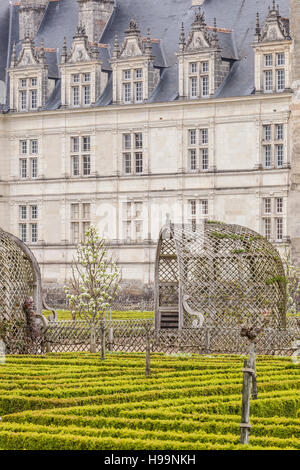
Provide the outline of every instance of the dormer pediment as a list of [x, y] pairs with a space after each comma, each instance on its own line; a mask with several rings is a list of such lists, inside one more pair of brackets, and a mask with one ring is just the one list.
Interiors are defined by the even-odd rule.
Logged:
[[195, 52], [203, 49], [210, 48], [210, 43], [203, 31], [193, 31], [195, 32], [191, 32], [187, 41], [185, 52]]
[[37, 53], [35, 49], [33, 41], [29, 38], [26, 38], [23, 43], [21, 51], [17, 60], [16, 58], [14, 66], [17, 67], [28, 67], [33, 66], [40, 65], [40, 61]]
[[139, 29], [136, 20], [132, 19], [129, 25], [129, 29], [125, 33], [125, 38], [122, 45], [120, 52], [119, 58], [124, 59], [141, 56], [145, 55], [144, 54], [144, 47], [143, 42], [141, 38], [141, 33]]
[[258, 43], [264, 43], [278, 41], [283, 41], [290, 40], [289, 27], [289, 23], [288, 19], [281, 17], [279, 11], [278, 7], [275, 6], [275, 1], [273, 1], [273, 5], [269, 10], [268, 15], [260, 33], [258, 35]]
[[136, 38], [132, 38], [127, 38], [123, 47], [120, 53], [120, 58], [130, 58], [144, 55], [141, 45], [140, 41]]
[[65, 54], [66, 59], [64, 63], [75, 64], [83, 62], [87, 62], [93, 60], [93, 55], [89, 46], [88, 39], [87, 35], [86, 35], [84, 27], [78, 25], [77, 31], [73, 39], [72, 47], [68, 55]]

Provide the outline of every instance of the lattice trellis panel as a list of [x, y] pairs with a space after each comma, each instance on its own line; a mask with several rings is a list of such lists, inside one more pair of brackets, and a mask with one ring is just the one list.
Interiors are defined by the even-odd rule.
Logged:
[[30, 262], [26, 256], [18, 246], [13, 241], [6, 232], [0, 229], [0, 320], [16, 320], [24, 319], [23, 305], [26, 296], [33, 296], [33, 285], [34, 273]]
[[[161, 235], [158, 265], [158, 288], [155, 293], [159, 296], [159, 307], [168, 306], [168, 285], [172, 286], [176, 291], [176, 284], [187, 304], [189, 310], [204, 316], [206, 327], [215, 327], [224, 322], [231, 327], [247, 321], [254, 323], [263, 310], [271, 310], [271, 327], [276, 328], [285, 326], [286, 289], [284, 268], [278, 252], [268, 240], [253, 231], [241, 226], [206, 221], [194, 227], [191, 225], [173, 224], [163, 230]], [[193, 317], [184, 310], [183, 327], [188, 328], [192, 326]]]
[[[113, 352], [146, 352], [147, 334], [150, 334], [151, 351], [165, 353], [230, 354], [244, 354], [248, 352], [249, 344], [245, 338], [241, 337], [241, 327], [229, 327], [224, 323], [214, 327], [192, 328], [168, 330], [155, 330], [153, 320], [116, 320], [106, 321], [102, 324], [97, 321], [96, 332], [97, 351], [101, 351], [101, 325], [104, 325], [106, 350]], [[89, 351], [89, 324], [83, 321], [61, 321], [57, 322], [51, 322], [47, 332], [42, 342], [36, 345], [41, 351], [62, 352]], [[300, 338], [300, 329], [298, 323], [290, 319], [286, 329], [270, 328], [266, 329], [257, 342], [256, 350], [258, 354], [267, 354], [290, 355], [294, 352], [294, 341]]]

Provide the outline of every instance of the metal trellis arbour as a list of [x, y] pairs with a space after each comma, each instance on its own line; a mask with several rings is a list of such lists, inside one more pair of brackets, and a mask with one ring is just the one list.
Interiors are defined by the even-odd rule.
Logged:
[[203, 326], [215, 328], [236, 326], [247, 321], [253, 323], [263, 311], [270, 311], [270, 326], [283, 329], [286, 325], [286, 282], [284, 268], [278, 251], [266, 238], [251, 230], [242, 226], [204, 220], [198, 224], [168, 224], [162, 228], [157, 247], [155, 273], [155, 328], [198, 328]]

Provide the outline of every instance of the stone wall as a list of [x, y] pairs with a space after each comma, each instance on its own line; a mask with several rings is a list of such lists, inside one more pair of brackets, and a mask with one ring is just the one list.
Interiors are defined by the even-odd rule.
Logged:
[[291, 152], [291, 189], [289, 197], [289, 223], [288, 232], [290, 236], [292, 244], [292, 261], [300, 267], [300, 31], [299, 27], [300, 19], [300, 4], [299, 0], [290, 0], [290, 29], [293, 40], [291, 61], [292, 67], [291, 73], [292, 79], [292, 88], [294, 92], [292, 97], [291, 110], [291, 143], [292, 147]]

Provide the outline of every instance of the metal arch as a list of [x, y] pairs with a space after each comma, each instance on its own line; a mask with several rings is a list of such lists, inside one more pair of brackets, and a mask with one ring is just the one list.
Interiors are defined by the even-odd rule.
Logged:
[[[163, 289], [168, 290], [168, 284], [175, 284], [175, 279], [165, 258], [173, 259], [173, 267], [177, 262], [178, 272], [176, 280], [178, 292], [178, 327], [189, 328], [198, 325], [214, 326], [218, 325], [235, 326], [248, 320], [255, 321], [263, 310], [271, 310], [273, 327], [286, 327], [286, 297], [285, 274], [282, 262], [279, 254], [275, 247], [266, 239], [253, 230], [237, 225], [227, 224], [211, 221], [204, 221], [195, 227], [189, 224], [172, 224], [164, 226], [160, 233], [156, 255], [155, 278], [156, 328], [161, 327], [161, 312], [164, 308], [161, 283], [165, 282]], [[163, 242], [163, 235], [167, 230], [172, 240], [172, 254], [162, 256]]]

